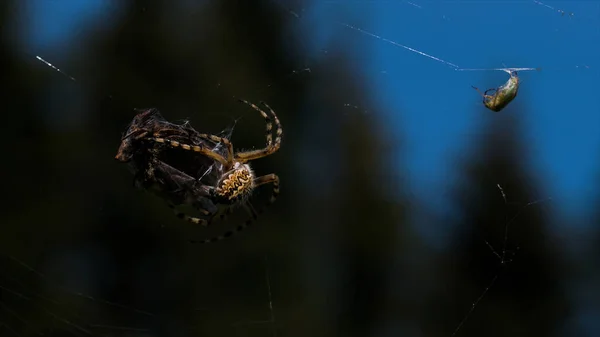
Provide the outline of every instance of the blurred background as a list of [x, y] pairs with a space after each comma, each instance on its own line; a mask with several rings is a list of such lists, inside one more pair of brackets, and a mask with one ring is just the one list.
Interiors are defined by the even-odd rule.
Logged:
[[[5, 97], [2, 128], [3, 190], [0, 262], [0, 336], [598, 336], [600, 332], [600, 208], [600, 131], [600, 110], [595, 99], [600, 88], [600, 3], [596, 1], [308, 1], [27, 0], [0, 2], [2, 41], [0, 56]], [[156, 107], [172, 122], [187, 120], [200, 132], [215, 133], [234, 127], [232, 141], [236, 150], [264, 147], [264, 121], [255, 111], [236, 101], [237, 96], [253, 102], [265, 101], [277, 112], [284, 129], [283, 145], [278, 153], [252, 163], [257, 174], [277, 173], [281, 180], [281, 196], [249, 230], [215, 245], [192, 245], [187, 240], [211, 238], [245, 221], [243, 209], [208, 230], [177, 220], [161, 200], [134, 187], [131, 173], [113, 158], [136, 108]], [[520, 72], [522, 83], [517, 99], [499, 114], [486, 110], [472, 84], [483, 90], [499, 86], [509, 78], [503, 71], [458, 71], [454, 68], [497, 68], [506, 67], [542, 67], [541, 71]], [[256, 194], [256, 205], [262, 204], [270, 192], [267, 187]], [[60, 69], [62, 73], [39, 61], [38, 56]]]

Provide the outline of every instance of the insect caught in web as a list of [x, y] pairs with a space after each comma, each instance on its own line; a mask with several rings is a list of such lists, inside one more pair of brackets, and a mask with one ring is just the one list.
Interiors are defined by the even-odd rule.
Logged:
[[[146, 190], [160, 197], [172, 205], [191, 205], [198, 209], [209, 209], [216, 212], [216, 207], [208, 198], [208, 192], [202, 185], [202, 180], [193, 178], [193, 176], [211, 171], [215, 161], [205, 156], [184, 157], [175, 156], [148, 139], [157, 137], [167, 138], [177, 141], [185, 141], [190, 144], [206, 147], [214, 145], [200, 137], [196, 131], [188, 124], [179, 125], [167, 122], [157, 109], [145, 109], [138, 113], [131, 122], [126, 133], [123, 138], [115, 159], [128, 164], [130, 170], [134, 175], [134, 186]], [[173, 165], [186, 168], [187, 172], [176, 169]], [[218, 152], [220, 148], [212, 147], [212, 152]]]
[[[274, 202], [279, 193], [279, 176], [272, 174], [257, 177], [248, 162], [273, 154], [281, 147], [282, 128], [279, 120], [275, 113], [266, 103], [262, 103], [271, 114], [268, 114], [256, 105], [240, 99], [260, 113], [266, 121], [266, 132], [267, 146], [262, 149], [234, 153], [232, 144], [227, 137], [199, 133], [188, 124], [178, 125], [167, 122], [156, 109], [145, 110], [135, 116], [124, 136], [117, 154], [115, 158], [122, 162], [127, 162], [134, 173], [136, 186], [146, 189], [164, 199], [175, 212], [178, 217], [192, 223], [208, 226], [218, 213], [218, 204], [226, 207], [225, 213], [231, 213], [235, 206], [242, 206], [251, 215], [248, 220], [234, 230], [212, 239], [192, 242], [197, 243], [211, 243], [227, 238], [249, 226], [257, 217], [260, 212], [256, 212], [249, 199], [255, 189], [261, 185], [272, 184], [273, 188], [268, 205]], [[193, 217], [179, 211], [174, 207], [178, 205], [191, 205], [202, 213], [206, 218]], [[182, 150], [196, 153], [191, 159], [183, 159]], [[275, 124], [275, 138], [273, 141], [273, 124]]]
[[516, 71], [506, 71], [509, 73], [510, 77], [505, 84], [497, 88], [488, 89], [483, 93], [476, 87], [473, 86], [474, 89], [478, 91], [483, 98], [483, 104], [489, 109], [493, 111], [498, 112], [505, 108], [510, 102], [514, 100], [517, 95], [519, 86], [519, 78]]
[[[539, 68], [505, 68], [501, 69], [490, 69], [493, 70], [501, 70], [507, 72], [510, 77], [504, 84], [496, 88], [489, 89], [482, 93], [476, 86], [472, 86], [483, 98], [483, 104], [489, 109], [493, 111], [498, 112], [505, 108], [506, 106], [516, 98], [519, 88], [520, 80], [517, 74], [517, 70], [539, 70]], [[461, 71], [468, 70], [478, 70], [476, 69], [461, 69]]]

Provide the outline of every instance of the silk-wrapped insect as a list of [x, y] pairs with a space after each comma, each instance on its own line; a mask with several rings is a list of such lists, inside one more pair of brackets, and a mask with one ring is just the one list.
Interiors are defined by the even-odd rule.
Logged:
[[134, 185], [155, 195], [166, 201], [171, 208], [181, 205], [190, 205], [206, 216], [217, 212], [217, 206], [210, 200], [208, 186], [218, 179], [217, 175], [219, 163], [208, 156], [192, 156], [187, 153], [181, 153], [162, 143], [155, 141], [161, 139], [188, 144], [209, 150], [213, 153], [224, 153], [223, 145], [202, 138], [198, 132], [187, 123], [181, 124], [176, 124], [166, 121], [157, 109], [143, 109], [133, 119], [123, 137], [115, 159], [128, 165], [129, 169], [134, 175]]
[[502, 69], [510, 75], [510, 77], [505, 84], [497, 88], [488, 89], [483, 93], [476, 87], [472, 86], [483, 98], [483, 104], [489, 109], [493, 111], [498, 112], [505, 108], [508, 104], [514, 100], [517, 95], [519, 87], [519, 77], [517, 76], [517, 72], [510, 69]]

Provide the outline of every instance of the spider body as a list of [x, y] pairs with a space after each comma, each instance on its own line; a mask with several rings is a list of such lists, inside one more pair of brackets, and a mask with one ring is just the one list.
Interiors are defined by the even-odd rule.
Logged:
[[215, 197], [218, 203], [229, 204], [233, 204], [246, 201], [251, 195], [255, 187], [254, 182], [255, 175], [249, 164], [243, 164], [236, 162], [231, 170], [223, 176], [217, 185], [218, 187], [212, 190], [212, 196]]
[[[163, 120], [156, 110], [150, 122], [144, 112], [135, 117], [122, 140], [116, 159], [125, 162], [132, 162], [134, 174], [142, 174], [140, 187], [150, 190], [167, 201], [178, 217], [192, 223], [208, 226], [217, 214], [217, 205], [224, 205], [228, 214], [236, 206], [243, 206], [251, 216], [243, 225], [220, 236], [207, 240], [191, 242], [198, 243], [209, 243], [222, 240], [247, 227], [257, 218], [258, 213], [251, 204], [249, 199], [255, 189], [263, 184], [273, 184], [272, 194], [268, 204], [274, 202], [279, 192], [279, 178], [275, 173], [257, 177], [250, 166], [249, 161], [267, 156], [277, 151], [281, 143], [282, 130], [281, 125], [274, 111], [265, 103], [270, 115], [251, 103], [241, 100], [260, 113], [266, 121], [266, 132], [267, 146], [262, 149], [235, 153], [229, 138], [199, 133], [188, 125], [175, 126]], [[189, 216], [176, 210], [175, 206], [182, 204], [192, 205], [208, 218], [202, 218]], [[166, 153], [178, 158], [187, 152], [195, 153], [192, 160], [176, 166], [169, 158], [165, 158]], [[276, 126], [275, 140], [273, 140], [273, 121]]]
[[489, 89], [482, 94], [477, 87], [472, 87], [478, 91], [483, 98], [483, 104], [489, 109], [493, 111], [498, 112], [505, 108], [506, 106], [516, 98], [518, 92], [519, 84], [519, 79], [516, 71], [506, 71], [509, 73], [510, 77], [505, 84], [497, 88]]

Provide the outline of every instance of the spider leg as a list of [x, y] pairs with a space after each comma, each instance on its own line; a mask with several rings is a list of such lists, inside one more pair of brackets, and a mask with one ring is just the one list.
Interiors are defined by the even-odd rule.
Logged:
[[257, 219], [259, 214], [262, 214], [267, 207], [273, 203], [274, 203], [279, 193], [279, 177], [274, 174], [271, 174], [259, 177], [254, 180], [255, 187], [266, 184], [271, 183], [273, 184], [272, 194], [267, 204], [264, 206], [257, 212], [254, 208], [250, 202], [245, 202], [243, 206], [247, 210], [251, 217], [243, 224], [238, 226], [236, 229], [229, 231], [219, 236], [214, 237], [210, 239], [197, 241], [193, 240], [189, 242], [194, 243], [200, 243], [204, 244], [213, 243], [223, 240], [232, 236], [242, 231], [248, 227]]
[[220, 214], [218, 214], [218, 209], [215, 205], [203, 203], [204, 199], [199, 199], [191, 204], [195, 209], [199, 211], [205, 216], [209, 217], [208, 219], [204, 219], [190, 216], [184, 213], [179, 211], [174, 204], [170, 201], [167, 202], [168, 207], [171, 208], [177, 217], [191, 223], [198, 224], [206, 227], [212, 224], [217, 216], [218, 215], [221, 222], [227, 215], [232, 213], [232, 207], [228, 207], [225, 211]]
[[[147, 139], [158, 143], [165, 144], [174, 148], [180, 148], [186, 150], [195, 152], [200, 153], [212, 159], [217, 161], [227, 167], [231, 166], [230, 161], [219, 154], [209, 149], [200, 146], [181, 143], [177, 141], [173, 141], [165, 138], [154, 137], [152, 138], [147, 138]], [[227, 141], [229, 149], [232, 144]], [[228, 157], [232, 156], [229, 152]]]
[[227, 159], [226, 157], [227, 163], [226, 168], [229, 169], [233, 166], [233, 146], [231, 142], [226, 138], [208, 134], [199, 134], [198, 136], [201, 138], [213, 141], [214, 142], [221, 143], [225, 145], [227, 149]]
[[145, 130], [141, 129], [142, 130], [135, 130], [131, 131], [124, 135], [123, 135], [121, 139], [122, 141], [126, 139], [131, 138], [134, 134], [138, 133], [139, 134], [135, 137], [133, 138], [141, 138], [147, 135], [149, 131]]
[[[272, 108], [264, 102], [260, 102], [267, 108], [271, 115], [270, 116], [264, 111], [256, 105], [245, 100], [239, 100], [248, 105], [261, 114], [266, 122], [266, 139], [267, 143], [265, 148], [256, 150], [241, 152], [235, 154], [235, 160], [244, 163], [248, 161], [264, 157], [272, 154], [280, 148], [281, 142], [281, 138], [283, 133], [281, 124], [276, 114]], [[273, 121], [276, 127], [275, 136], [275, 141], [273, 141]]]
[[227, 207], [219, 216], [219, 221], [224, 221], [227, 217], [233, 213], [234, 207]]
[[[181, 219], [194, 224], [198, 224], [202, 226], [208, 226], [211, 222], [212, 218], [208, 220], [199, 218], [197, 217], [193, 217], [179, 211], [172, 203], [168, 203], [168, 207], [172, 209], [176, 216]], [[198, 209], [206, 215], [210, 215], [210, 212], [207, 211], [203, 209]]]
[[473, 86], [471, 87], [476, 90], [482, 97], [485, 97], [485, 94], [480, 91], [477, 87]]
[[275, 202], [279, 194], [279, 178], [277, 175], [273, 174], [269, 174], [254, 179], [254, 183], [255, 187], [270, 183], [273, 185], [272, 193], [268, 203], [259, 213], [262, 213], [264, 210], [264, 208]]
[[202, 240], [190, 240], [190, 243], [194, 243], [206, 244], [218, 242], [228, 238], [242, 231], [248, 227], [258, 218], [258, 214], [254, 208], [249, 202], [244, 202], [243, 206], [248, 212], [252, 216], [247, 220], [246, 220], [244, 224], [240, 225], [234, 229], [226, 232], [224, 234], [214, 237], [210, 239]]

